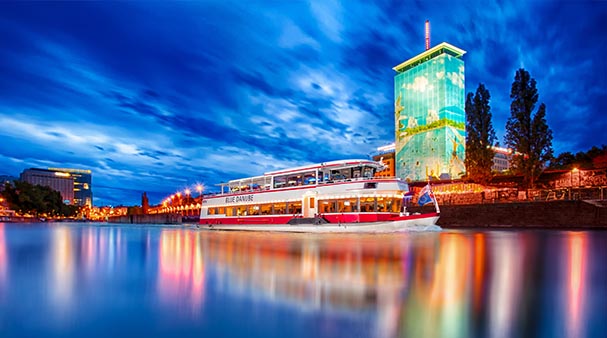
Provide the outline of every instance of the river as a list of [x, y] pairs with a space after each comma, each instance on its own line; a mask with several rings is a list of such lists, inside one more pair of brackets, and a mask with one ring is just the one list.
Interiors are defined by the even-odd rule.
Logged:
[[301, 234], [205, 231], [194, 228], [145, 225], [126, 226], [80, 223], [52, 223], [30, 224], [0, 223], [0, 337], [405, 337], [607, 337], [607, 231], [507, 230], [444, 230], [439, 232], [384, 234]]

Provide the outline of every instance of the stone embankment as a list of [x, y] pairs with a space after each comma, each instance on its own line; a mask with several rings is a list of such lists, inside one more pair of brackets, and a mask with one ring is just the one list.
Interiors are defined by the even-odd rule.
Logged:
[[[444, 228], [476, 227], [515, 228], [566, 228], [607, 229], [607, 204], [603, 201], [593, 201], [576, 200], [572, 201], [541, 201], [486, 204], [450, 205], [441, 206], [441, 216], [437, 224]], [[428, 211], [428, 206], [424, 206], [424, 212]]]

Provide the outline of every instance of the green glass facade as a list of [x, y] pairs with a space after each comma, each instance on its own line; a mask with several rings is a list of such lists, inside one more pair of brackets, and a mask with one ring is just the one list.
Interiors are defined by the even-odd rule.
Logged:
[[394, 68], [398, 73], [395, 77], [395, 163], [396, 175], [403, 179], [413, 181], [425, 181], [428, 177], [455, 178], [461, 177], [465, 171], [464, 161], [465, 155], [465, 86], [464, 63], [461, 57], [465, 52], [453, 46], [443, 43]]

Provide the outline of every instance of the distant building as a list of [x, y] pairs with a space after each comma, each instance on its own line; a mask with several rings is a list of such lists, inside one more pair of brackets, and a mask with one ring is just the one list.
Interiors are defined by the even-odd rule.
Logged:
[[396, 175], [402, 179], [413, 181], [424, 181], [430, 176], [456, 178], [461, 177], [465, 172], [465, 113], [464, 108], [465, 90], [464, 62], [461, 57], [467, 52], [461, 49], [444, 42], [430, 49], [427, 39], [427, 50], [393, 68], [397, 73], [394, 78], [395, 136], [395, 149]]
[[54, 168], [50, 168], [47, 170], [56, 172], [69, 173], [73, 177], [74, 181], [74, 199], [73, 204], [80, 206], [92, 206], [92, 171], [87, 169]]
[[43, 169], [31, 168], [24, 171], [21, 175], [21, 180], [36, 185], [47, 186], [61, 193], [62, 198], [65, 203], [81, 206], [92, 206], [92, 199], [91, 178], [92, 174], [91, 170], [62, 168], [53, 168]]
[[60, 193], [63, 201], [68, 204], [72, 204], [74, 199], [74, 178], [68, 173], [58, 172], [42, 169], [31, 168], [23, 171], [20, 176], [20, 180], [35, 185], [39, 185], [48, 187]]
[[510, 167], [510, 162], [512, 158], [513, 151], [510, 149], [498, 147], [491, 147], [494, 151], [493, 164], [491, 168], [491, 171], [501, 173], [509, 170], [511, 166]]
[[395, 146], [393, 142], [392, 144], [384, 146], [377, 148], [377, 153], [372, 157], [374, 161], [380, 161], [387, 165], [385, 169], [375, 174], [375, 177], [395, 177]]

